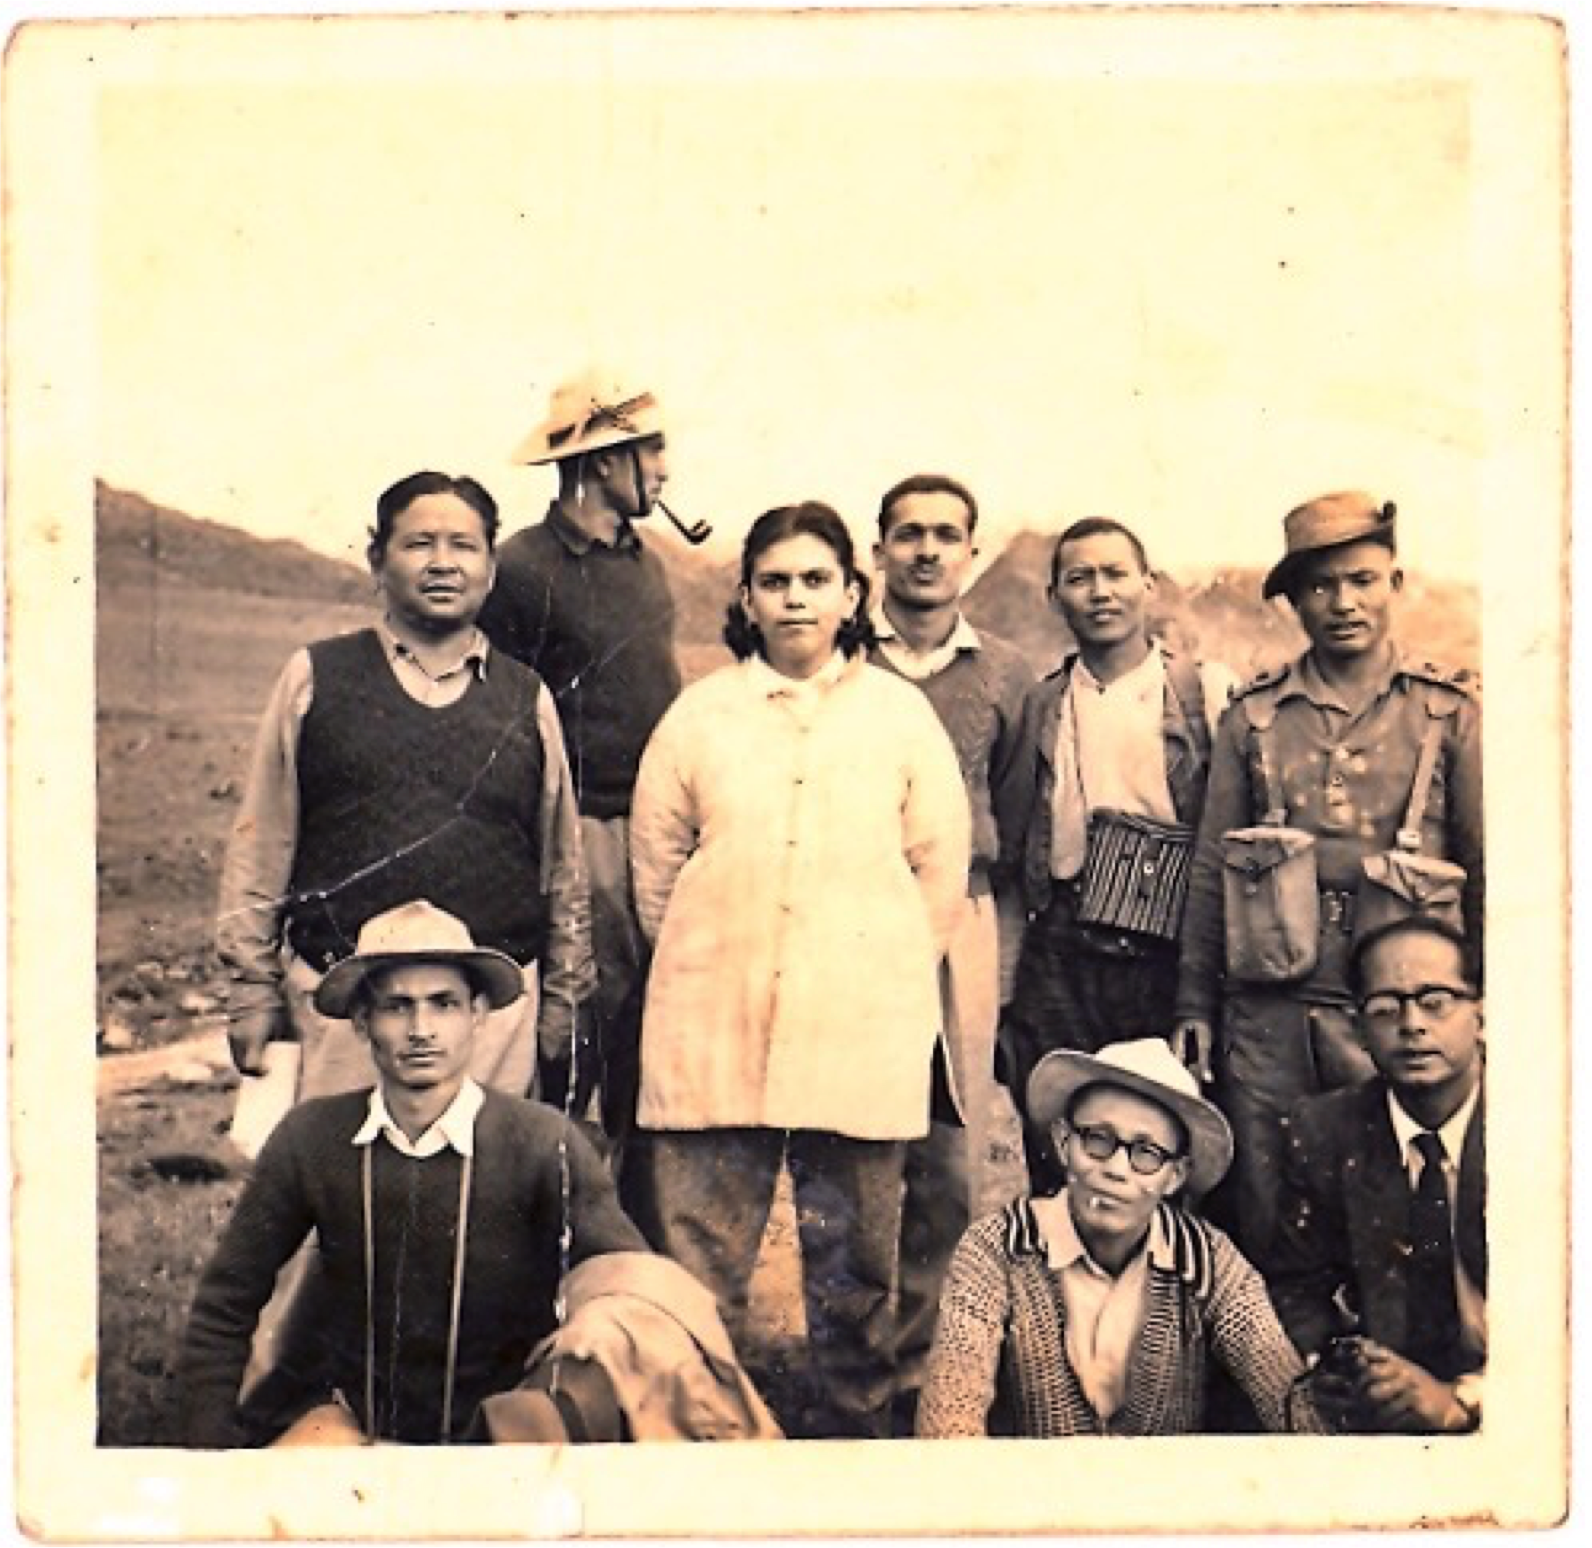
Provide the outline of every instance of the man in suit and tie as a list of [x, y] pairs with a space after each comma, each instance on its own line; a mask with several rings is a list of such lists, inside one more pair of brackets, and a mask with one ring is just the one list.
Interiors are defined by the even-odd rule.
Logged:
[[1486, 1285], [1483, 1013], [1479, 995], [1465, 972], [1465, 938], [1442, 922], [1414, 915], [1370, 932], [1356, 945], [1349, 967], [1361, 1035], [1379, 1074], [1366, 1082], [1302, 1100], [1289, 1115], [1277, 1262], [1267, 1279], [1283, 1324], [1302, 1353], [1319, 1357], [1312, 1384], [1320, 1408], [1335, 1415], [1345, 1430], [1459, 1434], [1480, 1425], [1486, 1348]]

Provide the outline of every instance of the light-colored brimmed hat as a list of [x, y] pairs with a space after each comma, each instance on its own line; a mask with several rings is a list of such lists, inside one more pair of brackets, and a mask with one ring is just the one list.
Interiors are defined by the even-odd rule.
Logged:
[[663, 433], [662, 411], [654, 393], [622, 383], [610, 374], [594, 370], [553, 388], [548, 416], [511, 452], [510, 461], [520, 464], [544, 464]]
[[350, 1019], [350, 1007], [366, 977], [380, 969], [408, 964], [441, 963], [462, 968], [497, 1010], [514, 1002], [523, 991], [523, 971], [504, 953], [476, 946], [466, 924], [425, 900], [407, 903], [368, 920], [360, 930], [355, 952], [328, 971], [314, 992], [314, 1007], [329, 1018]]
[[1380, 504], [1370, 495], [1356, 490], [1323, 495], [1294, 509], [1284, 518], [1285, 556], [1268, 573], [1262, 589], [1266, 599], [1289, 591], [1294, 574], [1304, 558], [1313, 553], [1370, 537], [1391, 545], [1394, 539], [1396, 507], [1392, 501]]
[[1213, 1104], [1201, 1096], [1195, 1079], [1162, 1038], [1147, 1038], [1108, 1045], [1095, 1055], [1059, 1050], [1046, 1055], [1035, 1067], [1028, 1083], [1027, 1100], [1031, 1123], [1046, 1129], [1064, 1117], [1077, 1093], [1093, 1085], [1115, 1086], [1148, 1098], [1177, 1116], [1188, 1132], [1190, 1148], [1189, 1190], [1204, 1195], [1224, 1177], [1233, 1157], [1233, 1137], [1226, 1119]]

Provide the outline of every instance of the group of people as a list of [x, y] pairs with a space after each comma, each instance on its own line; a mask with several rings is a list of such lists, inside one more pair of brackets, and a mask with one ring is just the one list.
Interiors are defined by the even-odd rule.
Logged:
[[[1309, 642], [1300, 658], [1243, 683], [1156, 637], [1154, 572], [1141, 537], [1114, 518], [1075, 521], [1056, 540], [1047, 591], [1076, 645], [1048, 677], [960, 610], [977, 552], [977, 501], [956, 478], [914, 474], [882, 496], [871, 577], [841, 516], [815, 500], [769, 510], [750, 526], [723, 636], [736, 661], [682, 689], [667, 575], [640, 532], [669, 473], [658, 399], [591, 375], [562, 386], [516, 460], [557, 465], [558, 492], [544, 520], [499, 544], [497, 505], [474, 479], [420, 472], [382, 494], [367, 554], [384, 613], [373, 628], [312, 645], [289, 660], [268, 708], [223, 876], [219, 945], [236, 978], [232, 1051], [247, 1080], [277, 1039], [300, 1045], [298, 1101], [272, 1134], [195, 1295], [180, 1370], [191, 1445], [814, 1436], [1172, 1434], [1208, 1429], [1465, 1431], [1479, 1424], [1486, 1343], [1481, 981], [1483, 892], [1478, 688], [1408, 652], [1397, 641], [1395, 508], [1349, 492], [1294, 509], [1264, 594], [1287, 597]], [[811, 1390], [775, 1420], [749, 1371], [749, 1288], [782, 1172], [793, 1190]], [[980, 1214], [991, 1126], [1008, 1099], [1019, 1113], [1030, 1190]]]

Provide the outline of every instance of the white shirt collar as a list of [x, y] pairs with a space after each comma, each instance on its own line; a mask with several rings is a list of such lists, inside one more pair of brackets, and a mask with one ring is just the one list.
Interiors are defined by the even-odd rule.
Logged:
[[790, 678], [778, 672], [762, 657], [756, 654], [745, 661], [749, 680], [759, 692], [770, 698], [783, 697], [811, 697], [832, 687], [844, 676], [850, 663], [847, 657], [838, 649], [818, 672], [805, 679]]
[[[1393, 1089], [1390, 1085], [1387, 1092], [1388, 1109], [1396, 1140], [1407, 1169], [1414, 1175], [1422, 1164], [1420, 1154], [1413, 1142], [1418, 1135], [1428, 1132], [1427, 1126], [1418, 1122], [1400, 1104]], [[1479, 1100], [1482, 1083], [1479, 1079], [1471, 1094], [1449, 1119], [1436, 1130], [1441, 1138], [1448, 1165], [1458, 1166], [1468, 1129]]]
[[976, 653], [981, 647], [980, 638], [965, 617], [959, 614], [955, 626], [945, 641], [924, 651], [914, 649], [890, 620], [882, 604], [874, 612], [873, 623], [879, 649], [885, 658], [898, 673], [909, 680], [920, 683], [947, 670], [962, 653]]
[[466, 1158], [473, 1156], [475, 1123], [484, 1101], [481, 1087], [468, 1075], [447, 1110], [412, 1143], [390, 1115], [380, 1084], [371, 1091], [366, 1120], [351, 1141], [355, 1146], [368, 1146], [382, 1135], [401, 1153], [416, 1159], [427, 1159], [450, 1147]]
[[[944, 642], [918, 654], [931, 655], [941, 652], [952, 653], [963, 651], [976, 651], [982, 648], [982, 641], [976, 630], [962, 613], [958, 613], [955, 626]], [[911, 650], [882, 603], [873, 610], [872, 621], [875, 634], [881, 640], [899, 641], [903, 649]]]

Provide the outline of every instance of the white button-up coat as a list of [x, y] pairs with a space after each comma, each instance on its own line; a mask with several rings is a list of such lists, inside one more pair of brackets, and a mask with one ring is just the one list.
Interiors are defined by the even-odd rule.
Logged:
[[942, 1016], [937, 967], [967, 894], [970, 812], [954, 749], [930, 703], [914, 685], [856, 659], [825, 683], [794, 685], [755, 658], [724, 669], [687, 689], [662, 720], [642, 759], [632, 813], [632, 859], [638, 915], [656, 950], [648, 985], [642, 1041], [639, 1121], [644, 1128], [693, 1130], [738, 1126], [818, 1129], [864, 1139], [914, 1139], [927, 1131], [931, 1059]]

